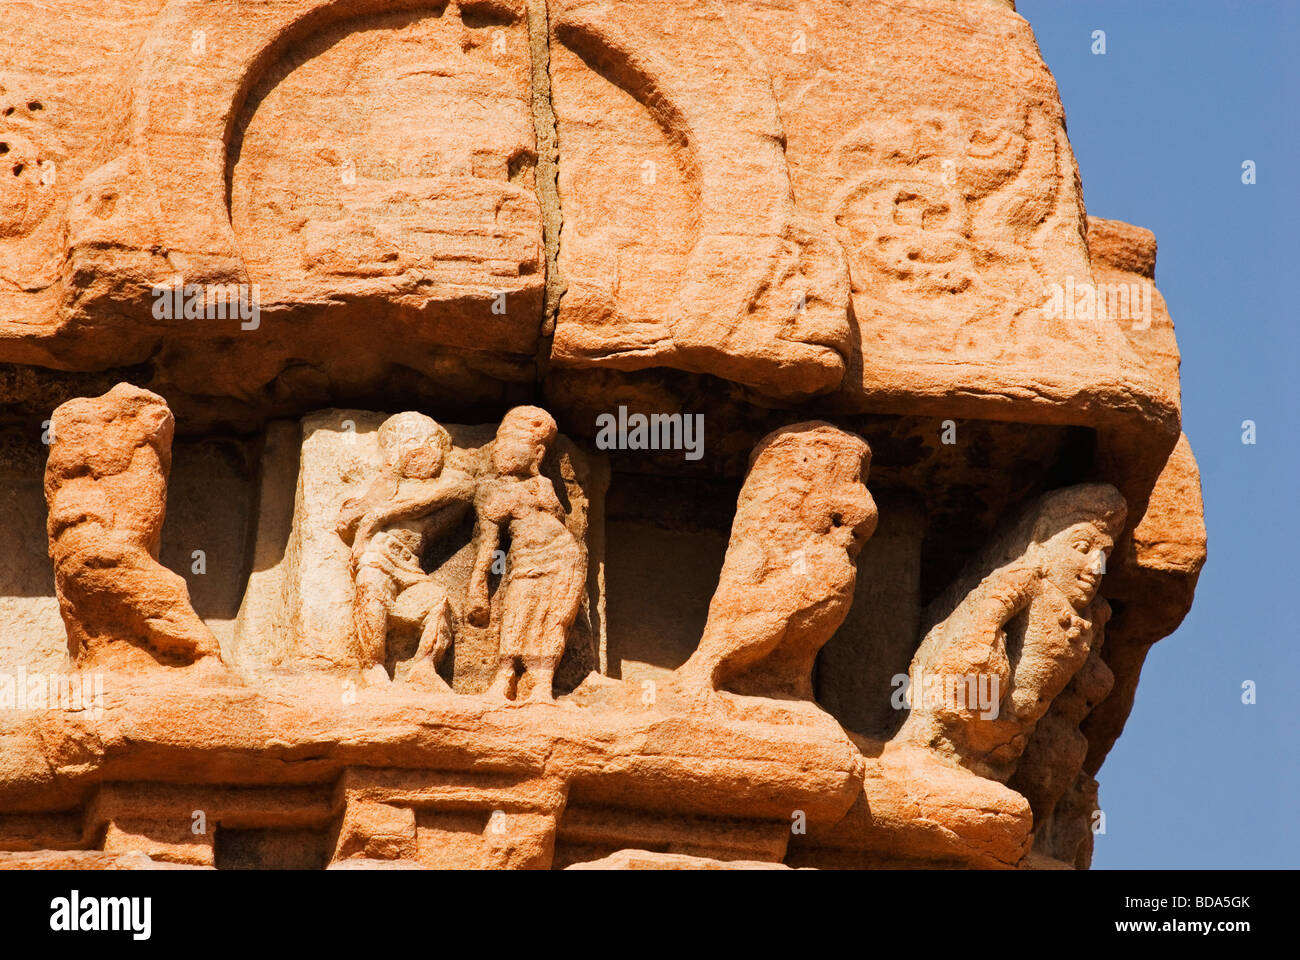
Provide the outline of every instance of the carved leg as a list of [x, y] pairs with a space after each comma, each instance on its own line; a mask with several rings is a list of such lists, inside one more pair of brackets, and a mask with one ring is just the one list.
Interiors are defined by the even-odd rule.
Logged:
[[166, 606], [145, 620], [149, 644], [156, 649], [196, 661], [211, 658], [220, 659], [220, 649], [216, 638], [190, 605], [187, 586], [184, 579], [168, 571], [157, 571], [151, 583], [154, 597], [166, 600]]
[[511, 656], [504, 656], [500, 659], [497, 673], [487, 693], [488, 696], [504, 700], [510, 699], [511, 688], [515, 679], [515, 658]]
[[76, 638], [71, 651], [78, 660], [86, 655], [81, 647], [88, 636], [96, 640], [127, 632], [137, 632], [143, 644], [162, 656], [190, 662], [221, 656], [218, 641], [192, 608], [185, 579], [162, 566], [141, 547], [114, 537], [105, 537], [92, 548], [54, 556], [56, 584], [61, 598], [61, 607], [70, 638]]
[[354, 622], [357, 638], [357, 656], [362, 669], [384, 664], [385, 658], [389, 606], [392, 596], [391, 586], [384, 582], [378, 582], [364, 573], [358, 579], [354, 603]]
[[678, 670], [677, 675], [683, 687], [693, 687], [712, 692], [718, 689], [718, 673], [721, 662], [716, 658], [698, 649]]
[[539, 702], [550, 703], [554, 701], [552, 689], [554, 672], [558, 664], [558, 658], [550, 657], [535, 658], [531, 657], [524, 657], [525, 672], [533, 679], [533, 685], [527, 698], [529, 702]]
[[407, 682], [429, 689], [451, 692], [451, 688], [437, 671], [451, 644], [450, 603], [444, 598], [428, 615], [425, 619], [420, 642], [407, 676]]

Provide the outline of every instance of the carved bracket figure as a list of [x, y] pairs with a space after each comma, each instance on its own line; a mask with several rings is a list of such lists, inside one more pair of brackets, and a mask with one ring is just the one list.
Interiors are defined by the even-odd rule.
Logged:
[[843, 622], [852, 602], [856, 576], [855, 557], [876, 528], [877, 509], [864, 483], [870, 464], [870, 449], [862, 438], [822, 422], [808, 422], [780, 429], [767, 436], [756, 448], [738, 502], [728, 549], [703, 636], [695, 653], [679, 670], [680, 678], [707, 691], [728, 687], [739, 693], [812, 700], [811, 672], [817, 653]]
[[1079, 727], [1092, 710], [1111, 693], [1115, 676], [1101, 656], [1105, 627], [1111, 616], [1110, 604], [1101, 598], [1092, 607], [1093, 637], [1086, 661], [1038, 723], [1008, 785], [1027, 799], [1033, 812], [1034, 849], [1063, 862], [1086, 866], [1091, 857], [1092, 819], [1097, 803], [1097, 782], [1083, 771], [1090, 743]]
[[52, 440], [44, 483], [48, 512], [49, 553], [54, 565], [56, 590], [73, 658], [79, 663], [120, 663], [146, 659], [130, 655], [142, 649], [158, 661], [178, 665], [220, 655], [218, 640], [193, 610], [185, 580], [157, 561], [165, 512], [174, 420], [165, 400], [150, 392], [122, 382], [101, 397], [72, 399], [55, 409], [51, 422]]
[[1005, 783], [1013, 774], [1041, 718], [1084, 665], [1105, 617], [1104, 601], [1097, 597], [1107, 555], [1123, 528], [1127, 508], [1123, 497], [1109, 484], [1084, 484], [1047, 494], [1004, 531], [934, 606], [942, 620], [929, 631], [911, 662], [910, 679], [911, 712], [893, 742], [931, 749], [990, 779]]

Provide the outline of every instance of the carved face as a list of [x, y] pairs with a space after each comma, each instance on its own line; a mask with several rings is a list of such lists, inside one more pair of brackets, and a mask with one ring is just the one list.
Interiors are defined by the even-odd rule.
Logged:
[[492, 461], [497, 472], [502, 475], [527, 475], [539, 469], [546, 452], [546, 448], [534, 431], [525, 424], [508, 421], [503, 423], [496, 436], [492, 449]]
[[1042, 566], [1046, 576], [1069, 600], [1076, 610], [1080, 610], [1094, 598], [1100, 585], [1106, 555], [1114, 545], [1112, 539], [1091, 523], [1080, 522], [1056, 534], [1040, 546], [1043, 553]]
[[54, 195], [39, 147], [29, 138], [13, 131], [7, 132], [0, 131], [0, 239], [12, 239], [26, 236], [34, 230], [51, 210], [54, 200]]
[[441, 473], [444, 463], [443, 439], [436, 424], [425, 417], [404, 417], [400, 415], [386, 422], [380, 433], [380, 439], [387, 459], [401, 476], [414, 479], [432, 479]]
[[819, 466], [812, 491], [805, 501], [805, 516], [817, 531], [847, 551], [854, 558], [875, 529], [877, 521], [877, 508], [861, 477], [862, 450], [856, 444], [826, 452], [827, 463]]
[[738, 504], [733, 536], [738, 529], [757, 539], [769, 538], [801, 549], [810, 543], [840, 547], [854, 558], [875, 529], [878, 511], [863, 479], [869, 464], [869, 448], [860, 438], [825, 425], [815, 429], [795, 429], [762, 446], [751, 466]]
[[165, 436], [169, 438], [174, 422], [172, 415], [168, 407], [162, 403], [147, 405], [138, 415], [138, 419], [144, 431], [149, 442], [156, 442]]
[[398, 468], [403, 476], [416, 479], [429, 479], [439, 475], [443, 467], [444, 457], [441, 449], [430, 437], [420, 441], [414, 440], [400, 449], [397, 461]]

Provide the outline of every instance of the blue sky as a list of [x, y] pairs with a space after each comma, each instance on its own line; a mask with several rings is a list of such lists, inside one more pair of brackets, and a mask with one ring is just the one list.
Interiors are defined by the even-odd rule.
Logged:
[[[1201, 468], [1210, 549], [1193, 608], [1181, 628], [1151, 650], [1126, 730], [1099, 774], [1107, 833], [1097, 838], [1094, 868], [1300, 867], [1300, 709], [1300, 620], [1297, 432], [1300, 320], [1295, 294], [1300, 221], [1300, 127], [1295, 99], [1300, 88], [1300, 1], [1284, 0], [1019, 0], [1018, 10], [1031, 24], [1060, 88], [1089, 213], [1151, 228], [1158, 238], [1157, 284], [1169, 304], [1182, 353], [1183, 423]], [[1257, 423], [1257, 444], [1242, 444], [1242, 420]], [[1092, 54], [1093, 30], [1106, 31], [1106, 55]], [[1255, 161], [1257, 184], [1242, 185], [1242, 162]], [[1242, 704], [1242, 682], [1255, 681], [1257, 704]]]

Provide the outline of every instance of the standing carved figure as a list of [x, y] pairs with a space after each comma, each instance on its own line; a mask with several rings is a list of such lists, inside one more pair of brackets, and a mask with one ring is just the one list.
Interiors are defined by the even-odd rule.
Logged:
[[552, 678], [565, 650], [566, 637], [582, 603], [588, 564], [585, 545], [567, 528], [565, 511], [550, 480], [541, 474], [542, 463], [558, 432], [554, 419], [541, 408], [526, 406], [512, 409], [502, 421], [492, 446], [491, 459], [495, 475], [485, 481], [476, 501], [480, 530], [478, 550], [470, 585], [470, 622], [487, 623], [490, 611], [488, 574], [505, 533], [510, 537], [506, 571], [498, 593], [500, 598], [498, 670], [488, 695], [508, 699], [517, 677], [517, 662], [522, 660], [523, 674], [533, 681], [528, 700], [546, 702], [553, 700]]
[[351, 568], [356, 582], [353, 612], [359, 663], [368, 671], [384, 670], [390, 621], [409, 622], [421, 629], [420, 641], [406, 680], [441, 689], [449, 687], [436, 672], [452, 640], [452, 611], [446, 591], [422, 568], [421, 559], [428, 544], [457, 525], [472, 501], [474, 484], [468, 473], [443, 467], [453, 444], [446, 430], [426, 415], [407, 412], [390, 417], [379, 428], [379, 442], [385, 458], [381, 472], [362, 497], [347, 500], [342, 506], [336, 531], [351, 547]]
[[[932, 608], [944, 618], [928, 631], [910, 667], [912, 710], [894, 740], [943, 753], [982, 776], [1005, 782], [1013, 773], [1040, 719], [1087, 661], [1096, 636], [1105, 620], [1105, 601], [1097, 597], [1107, 555], [1125, 525], [1126, 503], [1114, 486], [1087, 483], [1046, 494], [999, 536]], [[982, 688], [997, 691], [990, 709], [958, 696], [925, 696], [925, 691], [960, 691]]]

